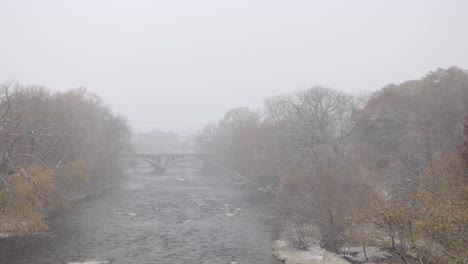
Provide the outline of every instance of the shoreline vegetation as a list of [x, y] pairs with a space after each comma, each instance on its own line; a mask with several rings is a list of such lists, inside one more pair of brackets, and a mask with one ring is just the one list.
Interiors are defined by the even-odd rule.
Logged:
[[[448, 263], [459, 264], [468, 262], [468, 131], [468, 71], [453, 67], [430, 72], [420, 79], [385, 86], [368, 96], [357, 96], [325, 87], [315, 87], [265, 99], [263, 108], [256, 111], [243, 107], [229, 110], [221, 120], [207, 125], [197, 136], [200, 152], [210, 153], [216, 163], [244, 177], [249, 184], [255, 184], [259, 189], [273, 194], [278, 215], [279, 232], [275, 255], [287, 263], [288, 254], [278, 253], [286, 250], [310, 257], [310, 249], [319, 247], [355, 263], [369, 263], [373, 261], [412, 264]], [[296, 263], [335, 263], [331, 262], [308, 262], [304, 259]]]
[[123, 153], [129, 150], [131, 131], [126, 121], [122, 116], [116, 115], [104, 104], [101, 98], [83, 88], [54, 93], [41, 86], [24, 86], [4, 83], [0, 89], [0, 233], [3, 237], [12, 236], [21, 236], [44, 232], [48, 229], [47, 218], [50, 213], [68, 208], [73, 201], [94, 193], [107, 186], [119, 175], [121, 170], [120, 160]]

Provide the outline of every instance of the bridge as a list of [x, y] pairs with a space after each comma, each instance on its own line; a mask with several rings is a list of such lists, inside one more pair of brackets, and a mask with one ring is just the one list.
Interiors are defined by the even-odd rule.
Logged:
[[204, 160], [207, 155], [199, 153], [135, 153], [136, 158], [144, 161], [150, 163], [154, 167], [156, 171], [160, 172], [164, 172], [171, 166], [177, 163], [182, 162], [194, 160]]

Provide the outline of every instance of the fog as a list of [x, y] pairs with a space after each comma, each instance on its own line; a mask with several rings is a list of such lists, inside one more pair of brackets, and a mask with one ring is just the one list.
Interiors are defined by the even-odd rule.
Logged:
[[183, 134], [194, 133], [208, 122], [218, 119], [228, 110], [236, 106], [261, 107], [265, 97], [319, 85], [353, 93], [376, 90], [389, 83], [419, 78], [431, 70], [454, 65], [468, 69], [468, 25], [466, 17], [468, 1], [319, 1], [305, 0], [297, 1], [255, 0], [224, 1], [214, 0], [192, 1], [132, 1], [92, 0], [72, 1], [55, 0], [47, 1], [2, 0], [0, 4], [0, 80], [18, 82], [24, 85], [35, 84], [58, 90], [82, 87], [100, 95], [117, 112], [125, 115], [137, 132], [155, 129], [173, 130]]
[[0, 264], [114, 264], [147, 263], [170, 264], [196, 263], [215, 264], [366, 264], [462, 264], [468, 260], [468, 0], [413, 0], [333, 0], [196, 0], [0, 0]]

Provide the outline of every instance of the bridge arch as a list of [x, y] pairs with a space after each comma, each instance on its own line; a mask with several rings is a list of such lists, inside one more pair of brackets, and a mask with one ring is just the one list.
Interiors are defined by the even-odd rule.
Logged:
[[160, 172], [164, 172], [171, 166], [177, 163], [185, 161], [196, 160], [203, 160], [206, 156], [205, 154], [195, 153], [135, 153], [135, 157], [140, 160], [144, 161], [148, 163], [154, 167], [156, 171]]

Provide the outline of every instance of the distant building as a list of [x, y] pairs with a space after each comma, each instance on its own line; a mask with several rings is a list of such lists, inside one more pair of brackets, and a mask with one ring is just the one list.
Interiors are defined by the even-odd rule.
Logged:
[[134, 138], [133, 143], [135, 151], [145, 153], [155, 153], [172, 152], [176, 151], [179, 147], [179, 135], [175, 133], [170, 131], [168, 132], [160, 130], [153, 130], [152, 132], [144, 133], [137, 134]]

